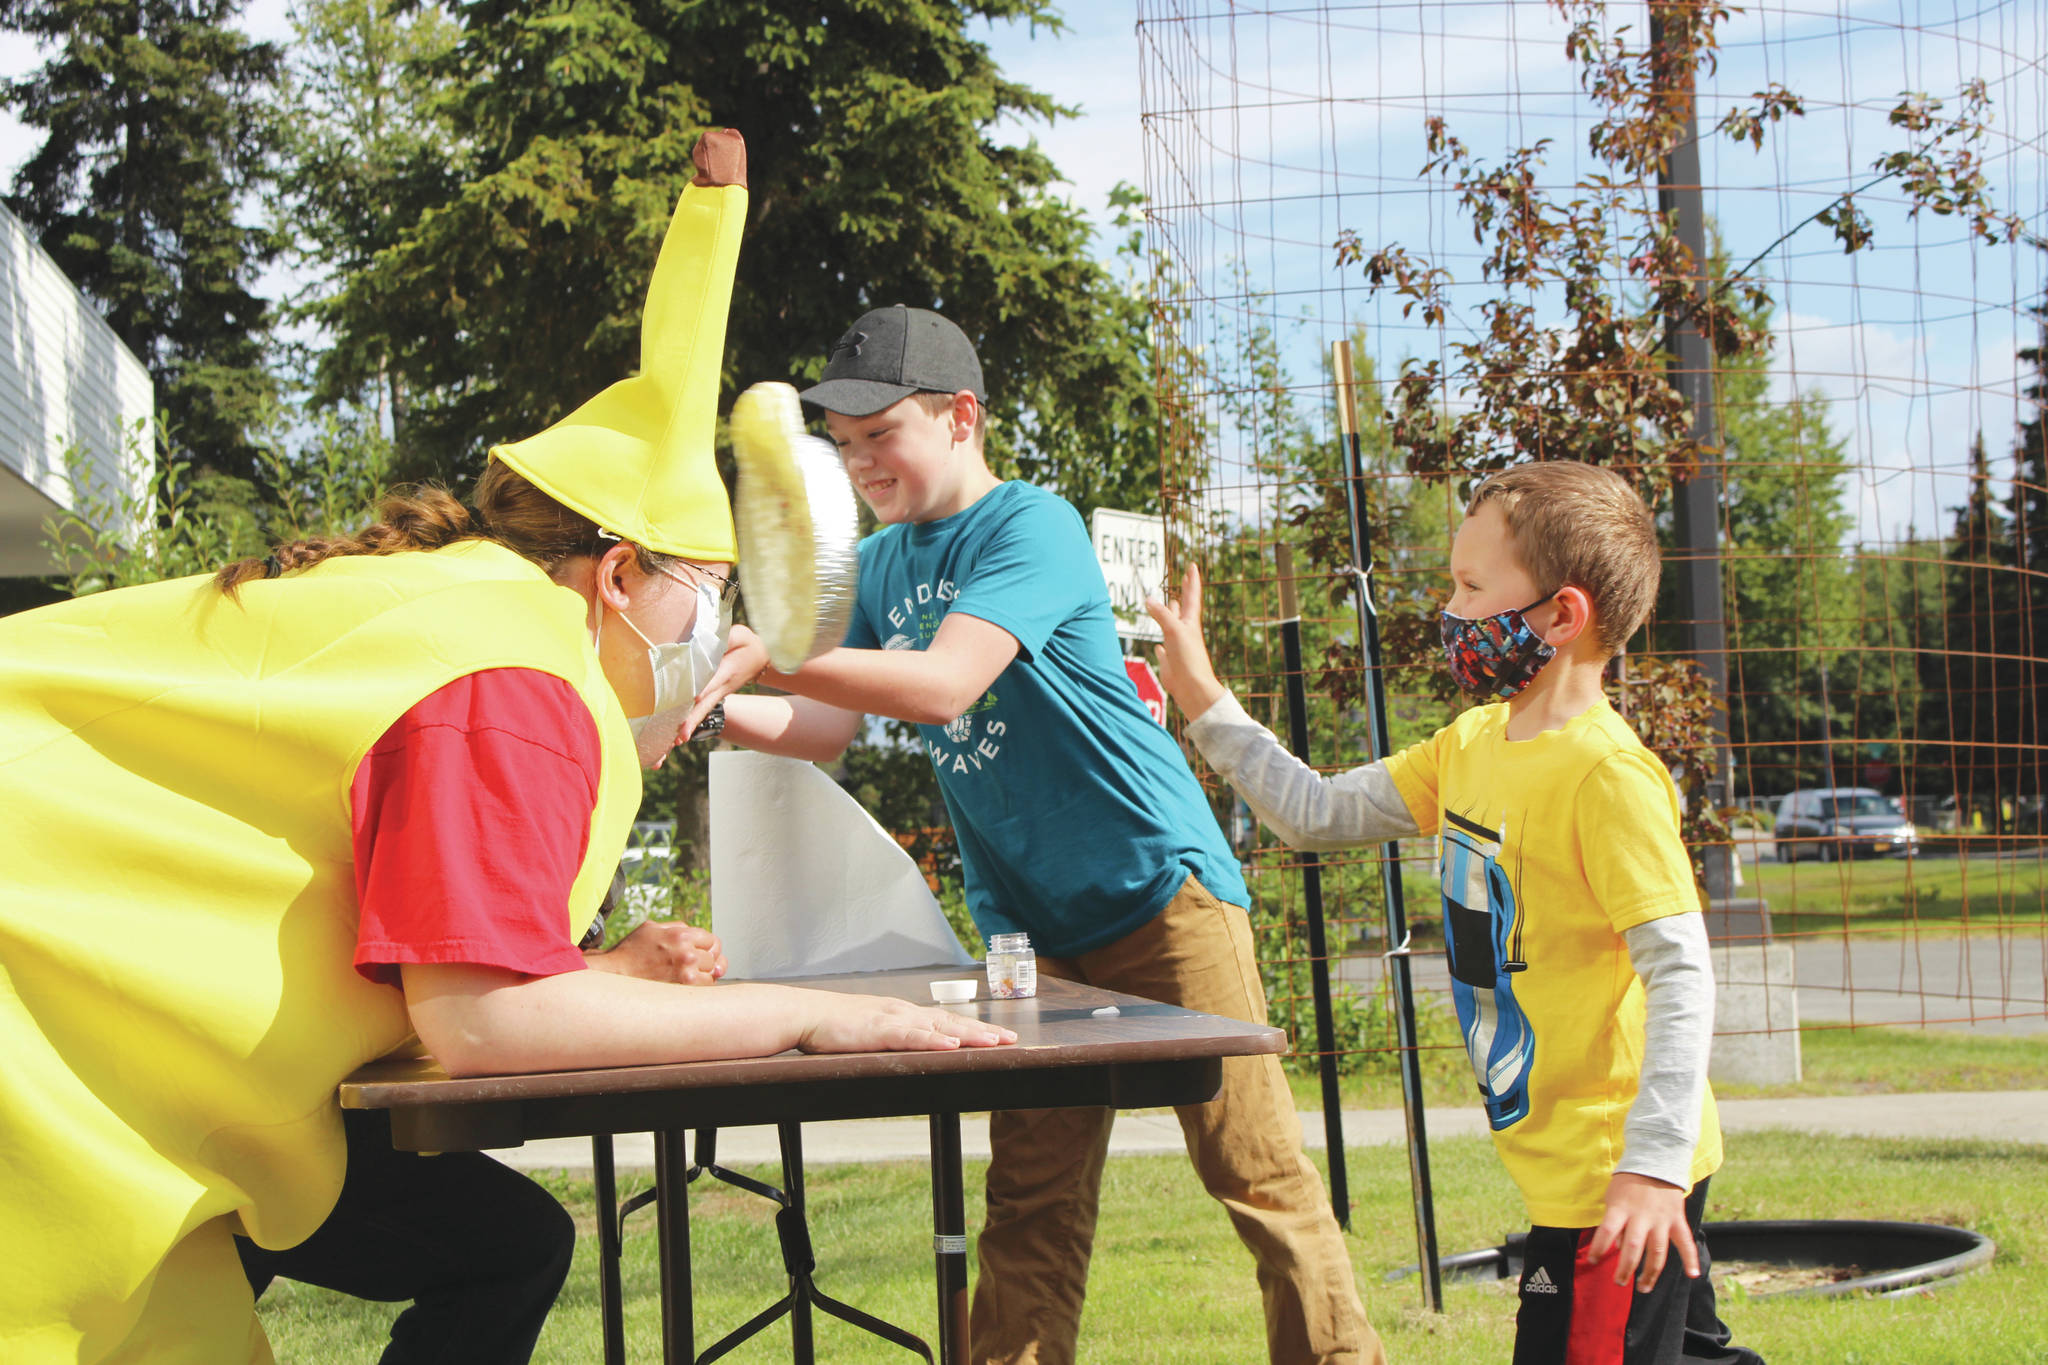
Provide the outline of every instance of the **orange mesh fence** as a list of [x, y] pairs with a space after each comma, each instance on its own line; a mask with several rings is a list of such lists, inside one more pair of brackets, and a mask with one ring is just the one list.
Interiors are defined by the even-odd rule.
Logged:
[[[2048, 644], [2048, 469], [2041, 404], [2048, 391], [2048, 179], [2048, 10], [2002, 2], [1965, 13], [1912, 0], [1885, 12], [1538, 3], [1246, 6], [1140, 0], [1137, 11], [1164, 505], [1175, 566], [1199, 562], [1210, 584], [1206, 622], [1220, 671], [1254, 716], [1287, 735], [1275, 546], [1291, 546], [1300, 578], [1312, 762], [1332, 772], [1370, 760], [1329, 348], [1353, 343], [1384, 684], [1394, 745], [1418, 741], [1458, 712], [1435, 645], [1450, 539], [1471, 486], [1489, 470], [1527, 459], [1582, 457], [1622, 469], [1655, 507], [1666, 542], [1664, 595], [1613, 671], [1612, 696], [1680, 778], [1724, 989], [1717, 1045], [1841, 1026], [2048, 1029], [2048, 758], [2041, 649]], [[1324, 857], [1324, 903], [1341, 996], [1335, 1048], [1348, 1068], [1385, 1069], [1395, 1041], [1383, 988], [1383, 868], [1368, 848]], [[1300, 861], [1203, 771], [1249, 876], [1275, 1017], [1313, 1052]], [[1462, 1065], [1447, 1017], [1433, 847], [1409, 840], [1400, 857], [1424, 1006], [1423, 1045]], [[1718, 576], [1711, 595], [1686, 597], [1696, 563]], [[1681, 524], [1688, 504], [1708, 509], [1704, 541]]]

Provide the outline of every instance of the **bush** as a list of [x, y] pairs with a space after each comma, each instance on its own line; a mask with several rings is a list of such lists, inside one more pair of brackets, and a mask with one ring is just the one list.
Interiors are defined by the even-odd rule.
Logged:
[[603, 947], [609, 951], [642, 923], [653, 921], [677, 921], [709, 929], [711, 921], [710, 884], [708, 872], [684, 866], [675, 859], [670, 848], [649, 847], [641, 850], [628, 849], [628, 878], [607, 914]]

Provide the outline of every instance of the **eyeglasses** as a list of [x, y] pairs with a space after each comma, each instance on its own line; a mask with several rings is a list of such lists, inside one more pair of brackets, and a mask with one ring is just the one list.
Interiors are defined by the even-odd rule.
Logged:
[[739, 593], [739, 584], [736, 571], [732, 576], [722, 575], [708, 569], [693, 564], [689, 566], [696, 572], [713, 580], [720, 585], [719, 596], [719, 604], [721, 612], [729, 612], [734, 604]]
[[[718, 606], [722, 618], [728, 619], [739, 592], [739, 585], [736, 572], [733, 576], [722, 575], [694, 563], [686, 561], [678, 561], [693, 572], [719, 583]], [[677, 581], [692, 586], [671, 568], [665, 565], [661, 572]]]

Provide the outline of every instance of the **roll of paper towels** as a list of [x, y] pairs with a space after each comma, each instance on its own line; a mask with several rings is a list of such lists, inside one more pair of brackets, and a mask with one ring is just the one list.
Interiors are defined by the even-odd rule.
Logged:
[[896, 841], [855, 800], [814, 765], [799, 760], [741, 751], [718, 751], [709, 760], [712, 928], [721, 940], [734, 978], [760, 979], [972, 963], [924, 880], [923, 872]]

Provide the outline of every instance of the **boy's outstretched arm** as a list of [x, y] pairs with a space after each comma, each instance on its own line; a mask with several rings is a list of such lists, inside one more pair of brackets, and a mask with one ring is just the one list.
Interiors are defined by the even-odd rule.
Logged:
[[[939, 726], [953, 721], [983, 696], [1019, 652], [1019, 642], [1007, 630], [958, 609], [947, 614], [929, 646], [922, 650], [835, 649], [805, 663], [796, 674], [783, 674], [768, 664], [764, 644], [744, 626], [733, 626], [722, 662], [694, 703], [680, 732], [687, 737], [720, 701], [726, 705], [726, 737], [742, 747], [820, 762], [835, 758], [855, 736], [865, 713]], [[754, 681], [793, 695], [784, 697], [738, 696], [737, 690]]]
[[944, 725], [956, 719], [984, 695], [1019, 652], [1019, 641], [1005, 629], [957, 609], [946, 614], [929, 646], [921, 650], [835, 649], [805, 663], [795, 674], [782, 674], [770, 667], [759, 674], [761, 683], [850, 712], [876, 714], [923, 724]]
[[839, 757], [856, 736], [864, 719], [863, 714], [792, 696], [745, 695], [730, 697], [725, 704], [726, 723], [722, 735], [728, 741], [750, 750], [817, 762], [830, 762]]
[[1201, 584], [1198, 570], [1190, 566], [1177, 602], [1148, 601], [1147, 610], [1161, 626], [1163, 640], [1158, 655], [1162, 682], [1191, 722], [1186, 732], [1212, 766], [1238, 791], [1257, 817], [1292, 847], [1314, 850], [1336, 849], [1418, 835], [1420, 828], [1383, 763], [1373, 763], [1327, 779], [1289, 753], [1271, 732], [1250, 719], [1215, 675], [1200, 629]]
[[766, 648], [757, 635], [742, 624], [732, 626], [725, 654], [712, 678], [698, 694], [678, 735], [687, 740], [717, 704], [725, 704], [724, 738], [747, 749], [817, 762], [829, 762], [838, 757], [858, 734], [864, 714], [792, 696], [734, 695], [767, 668]]

